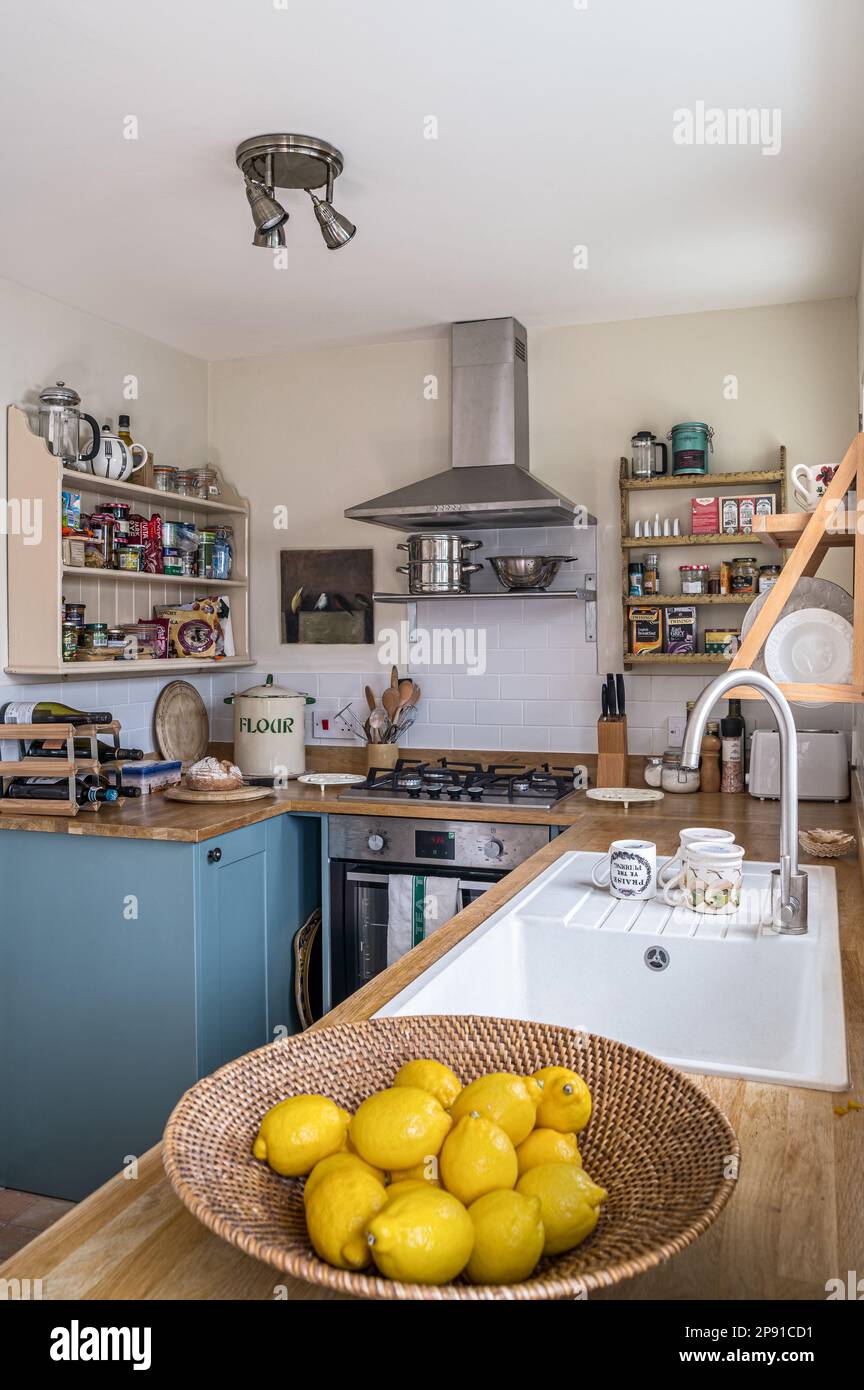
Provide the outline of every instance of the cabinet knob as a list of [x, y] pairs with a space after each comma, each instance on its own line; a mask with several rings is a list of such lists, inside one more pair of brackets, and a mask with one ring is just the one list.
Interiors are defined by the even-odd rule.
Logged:
[[207, 861], [212, 864], [219, 863], [222, 857], [222, 849], [217, 847], [207, 852]]

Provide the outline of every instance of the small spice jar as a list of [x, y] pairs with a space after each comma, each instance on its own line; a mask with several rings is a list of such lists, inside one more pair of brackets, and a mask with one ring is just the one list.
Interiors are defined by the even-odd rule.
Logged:
[[108, 641], [108, 627], [106, 623], [85, 624], [83, 645], [86, 650], [99, 650], [107, 647]]
[[698, 770], [685, 769], [681, 767], [681, 748], [673, 747], [665, 750], [662, 761], [661, 785], [664, 792], [675, 793], [685, 793], [698, 791], [700, 787], [700, 774]]
[[708, 594], [714, 596], [719, 596], [721, 593], [721, 583], [719, 571], [709, 571], [708, 582]]
[[753, 595], [757, 594], [758, 578], [758, 566], [755, 557], [737, 557], [732, 560], [731, 577], [731, 591], [733, 595]]
[[758, 592], [761, 593], [769, 591], [777, 581], [780, 576], [781, 568], [779, 565], [764, 565], [759, 567], [758, 588]]
[[643, 593], [646, 597], [660, 594], [659, 571], [659, 554], [653, 552], [645, 554], [643, 565]]
[[84, 625], [84, 618], [86, 606], [84, 603], [74, 603], [66, 602], [64, 610], [64, 623], [74, 623], [78, 629], [79, 633], [83, 631]]
[[709, 567], [704, 564], [691, 564], [679, 566], [682, 595], [701, 595], [708, 592], [708, 581]]
[[642, 562], [638, 561], [631, 561], [628, 565], [628, 573], [629, 597], [642, 597], [644, 594], [644, 567]]
[[658, 756], [651, 756], [646, 758], [643, 772], [645, 784], [653, 788], [660, 788], [662, 780], [663, 758]]

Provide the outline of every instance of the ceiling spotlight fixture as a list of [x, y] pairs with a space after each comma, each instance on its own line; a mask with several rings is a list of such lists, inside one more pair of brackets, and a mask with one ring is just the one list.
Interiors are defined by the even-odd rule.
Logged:
[[267, 231], [256, 230], [253, 237], [253, 246], [275, 250], [285, 247], [286, 243], [284, 229], [284, 222]]
[[267, 233], [281, 226], [287, 221], [289, 215], [273, 195], [271, 189], [246, 177], [246, 192], [257, 232]]
[[[254, 137], [245, 141], [236, 150], [236, 161], [245, 178], [246, 190], [256, 227], [253, 245], [275, 248], [285, 245], [284, 226], [289, 214], [275, 196], [275, 189], [302, 189], [309, 193], [325, 243], [329, 249], [337, 249], [351, 241], [357, 229], [349, 219], [335, 210], [332, 203], [334, 181], [343, 171], [342, 153], [326, 141], [303, 135], [276, 134]], [[312, 189], [325, 188], [325, 197], [317, 197]]]
[[318, 198], [311, 190], [307, 189], [314, 206], [314, 213], [321, 229], [322, 235], [328, 249], [338, 249], [352, 239], [356, 231], [355, 225], [333, 208], [330, 202]]

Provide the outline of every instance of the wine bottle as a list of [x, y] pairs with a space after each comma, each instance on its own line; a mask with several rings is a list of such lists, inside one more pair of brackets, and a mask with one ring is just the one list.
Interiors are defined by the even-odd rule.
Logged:
[[59, 702], [49, 701], [27, 702], [18, 701], [6, 703], [0, 708], [0, 723], [11, 725], [26, 723], [67, 723], [80, 725], [97, 724], [106, 724], [112, 722], [112, 713], [105, 711], [83, 711]]
[[[56, 739], [50, 740], [42, 739], [30, 741], [25, 757], [33, 757], [66, 759], [66, 739]], [[100, 764], [115, 761], [141, 761], [144, 757], [144, 751], [136, 748], [116, 748], [97, 741], [97, 756]], [[75, 739], [74, 744], [76, 758], [90, 758], [90, 739]]]
[[[10, 783], [6, 795], [12, 799], [22, 799], [67, 801], [69, 796], [69, 786], [67, 778], [33, 777], [13, 779]], [[97, 780], [87, 777], [77, 777], [75, 781], [75, 799], [80, 806], [95, 802], [116, 802], [118, 798], [117, 790], [100, 786]]]

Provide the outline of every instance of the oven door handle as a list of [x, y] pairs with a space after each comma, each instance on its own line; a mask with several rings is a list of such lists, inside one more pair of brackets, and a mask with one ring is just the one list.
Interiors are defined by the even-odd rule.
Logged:
[[[391, 875], [384, 873], [361, 873], [354, 871], [347, 871], [345, 875], [345, 882], [378, 885], [386, 883]], [[470, 879], [452, 874], [442, 876], [459, 878], [460, 888], [464, 891], [486, 891], [495, 886], [495, 881], [488, 882]]]
[[345, 874], [346, 882], [355, 883], [378, 884], [385, 884], [390, 876], [385, 873], [360, 873], [349, 871]]

